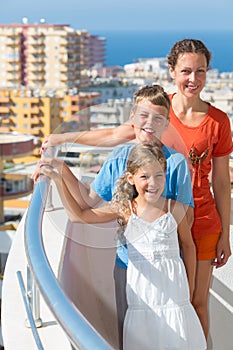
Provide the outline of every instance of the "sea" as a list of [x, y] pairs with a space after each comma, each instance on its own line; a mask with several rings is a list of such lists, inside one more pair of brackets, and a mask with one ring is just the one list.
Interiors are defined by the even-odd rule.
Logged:
[[142, 31], [133, 30], [135, 31], [105, 31], [103, 30], [94, 34], [106, 38], [106, 65], [110, 66], [115, 65], [123, 66], [127, 64], [135, 62], [139, 58], [167, 57], [170, 49], [177, 40], [181, 40], [185, 38], [195, 38], [203, 41], [212, 54], [211, 67], [213, 69], [218, 69], [219, 72], [233, 72], [233, 30], [229, 31], [216, 31], [212, 30], [202, 31], [198, 30], [194, 31]]

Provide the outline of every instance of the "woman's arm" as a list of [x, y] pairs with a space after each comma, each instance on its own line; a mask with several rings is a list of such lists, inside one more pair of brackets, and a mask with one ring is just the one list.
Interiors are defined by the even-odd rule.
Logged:
[[43, 164], [40, 169], [41, 169], [41, 173], [53, 179], [55, 183], [62, 202], [67, 214], [69, 218], [72, 222], [93, 223], [99, 223], [104, 222], [111, 221], [117, 218], [117, 214], [112, 211], [109, 205], [99, 208], [94, 209], [90, 208], [83, 209], [79, 204], [80, 198], [76, 198], [73, 192], [70, 192], [69, 188], [68, 188], [66, 183], [63, 179], [63, 173], [62, 175], [49, 165]]
[[217, 268], [222, 266], [226, 264], [231, 254], [231, 251], [229, 239], [230, 217], [231, 197], [230, 175], [229, 172], [229, 156], [224, 156], [222, 157], [214, 157], [212, 161], [212, 181], [213, 191], [217, 209], [220, 216], [221, 221], [222, 225], [222, 233], [219, 239], [217, 247], [217, 261], [215, 265]]

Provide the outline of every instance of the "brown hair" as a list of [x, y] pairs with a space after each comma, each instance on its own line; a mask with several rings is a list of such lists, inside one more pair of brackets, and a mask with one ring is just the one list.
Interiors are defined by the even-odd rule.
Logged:
[[207, 48], [202, 41], [195, 39], [183, 39], [183, 40], [176, 42], [172, 48], [171, 48], [170, 52], [167, 57], [168, 59], [168, 65], [174, 70], [177, 63], [178, 58], [180, 54], [185, 53], [198, 53], [202, 54], [206, 57], [207, 65], [208, 70], [209, 68], [211, 57], [211, 53]]

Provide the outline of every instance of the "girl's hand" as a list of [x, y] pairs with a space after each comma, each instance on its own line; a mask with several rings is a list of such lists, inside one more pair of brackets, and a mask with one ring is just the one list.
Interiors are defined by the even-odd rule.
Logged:
[[39, 173], [45, 175], [54, 180], [59, 179], [61, 178], [63, 169], [64, 169], [65, 164], [62, 160], [54, 158], [49, 158], [47, 157], [42, 159], [38, 162], [39, 166]]
[[31, 176], [32, 180], [33, 178], [34, 183], [34, 185], [37, 181], [40, 175], [40, 167], [39, 160], [36, 165], [36, 167], [34, 172]]

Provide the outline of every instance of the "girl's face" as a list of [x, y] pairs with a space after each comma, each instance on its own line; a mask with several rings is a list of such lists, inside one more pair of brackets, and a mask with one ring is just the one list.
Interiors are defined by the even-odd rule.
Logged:
[[142, 199], [144, 202], [151, 203], [156, 203], [160, 197], [163, 192], [165, 183], [165, 172], [161, 165], [158, 161], [153, 161], [149, 164], [139, 168], [134, 175], [129, 173], [128, 178], [129, 183], [135, 186], [138, 193], [138, 198]]
[[160, 140], [163, 132], [167, 127], [169, 123], [168, 116], [168, 111], [166, 107], [159, 105], [154, 105], [149, 101], [145, 99], [138, 103], [135, 108], [134, 112], [132, 112], [131, 117], [132, 122], [134, 126], [135, 136], [137, 142], [153, 142], [158, 139]]
[[207, 67], [207, 63], [206, 58], [204, 54], [194, 53], [183, 53], [178, 56], [178, 59], [174, 70], [170, 67], [169, 69], [172, 79], [174, 79], [179, 91], [188, 98], [197, 97], [199, 96], [201, 92], [205, 85], [206, 79]]

